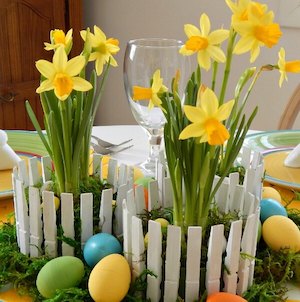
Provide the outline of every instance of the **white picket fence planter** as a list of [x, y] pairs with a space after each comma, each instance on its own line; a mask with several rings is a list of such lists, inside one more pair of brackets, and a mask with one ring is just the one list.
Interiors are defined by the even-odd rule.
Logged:
[[[153, 220], [148, 222], [149, 237], [147, 250], [145, 249], [142, 221], [138, 216], [144, 213], [145, 204], [144, 195], [144, 187], [140, 185], [133, 188], [133, 168], [122, 165], [118, 167], [116, 160], [110, 160], [107, 181], [113, 185], [113, 189], [104, 190], [101, 199], [99, 226], [102, 232], [113, 233], [117, 235], [123, 235], [123, 251], [132, 269], [132, 273], [134, 278], [140, 275], [146, 267], [158, 277], [147, 275], [147, 297], [153, 302], [159, 301], [161, 297], [161, 283], [164, 278], [164, 301], [176, 302], [178, 294], [180, 271], [181, 245], [181, 228], [176, 226], [168, 226], [165, 268], [165, 277], [162, 276], [162, 240], [161, 225]], [[237, 211], [242, 219], [232, 222], [227, 243], [224, 236], [224, 225], [217, 225], [212, 227], [209, 241], [206, 280], [206, 286], [208, 294], [222, 290], [228, 292], [242, 294], [252, 283], [253, 279], [255, 260], [251, 256], [255, 256], [259, 214], [259, 203], [261, 192], [263, 169], [262, 161], [259, 154], [252, 154], [247, 148], [243, 153], [243, 157], [241, 163], [247, 170], [243, 186], [238, 184], [238, 173], [234, 173], [225, 179], [216, 196], [216, 203], [222, 212]], [[42, 161], [42, 175], [38, 174], [37, 158], [30, 159], [27, 171], [25, 162], [21, 162], [18, 168], [13, 173], [14, 199], [18, 244], [22, 253], [35, 257], [45, 253], [52, 257], [57, 257], [57, 223], [53, 192], [44, 192], [40, 198], [40, 190], [34, 186], [42, 180], [44, 183], [50, 179], [50, 159], [46, 156]], [[185, 291], [185, 301], [196, 301], [199, 297], [199, 287], [202, 231], [201, 227], [194, 227], [188, 228]], [[172, 191], [170, 179], [165, 177], [164, 165], [158, 163], [157, 180], [150, 182], [148, 190], [149, 196], [148, 206], [149, 210], [161, 207], [173, 207]], [[88, 238], [93, 235], [93, 197], [91, 193], [85, 193], [80, 196], [81, 242], [82, 248]], [[61, 223], [65, 237], [74, 238], [74, 214], [72, 194], [65, 193], [61, 194]], [[102, 172], [98, 170], [101, 165], [101, 156], [94, 155], [93, 165], [95, 174], [102, 178]], [[74, 248], [63, 242], [62, 247], [62, 255], [74, 255]], [[221, 275], [223, 249], [227, 250], [224, 262], [230, 273]], [[114, 192], [118, 192], [113, 223], [112, 200]], [[29, 185], [29, 203], [25, 198], [25, 189]], [[249, 255], [250, 257], [242, 257], [241, 253]], [[220, 288], [222, 279], [224, 283], [224, 288]], [[243, 218], [246, 222], [242, 231]], [[147, 251], [147, 263], [144, 259]]]
[[[35, 257], [45, 253], [54, 258], [58, 255], [57, 244], [57, 216], [54, 203], [54, 196], [53, 192], [45, 191], [41, 194], [40, 190], [35, 186], [42, 181], [44, 183], [50, 180], [51, 162], [49, 157], [42, 157], [42, 175], [40, 175], [38, 167], [38, 159], [34, 157], [29, 160], [28, 167], [28, 171], [24, 160], [20, 162], [18, 168], [15, 168], [12, 175], [14, 191], [14, 203], [18, 244], [20, 248], [20, 252]], [[103, 232], [112, 233], [112, 206], [113, 194], [118, 191], [116, 203], [116, 208], [114, 214], [116, 218], [113, 226], [115, 234], [122, 234], [122, 202], [125, 197], [129, 186], [133, 187], [133, 168], [122, 164], [119, 168], [116, 160], [109, 159], [107, 180], [114, 188], [103, 190], [101, 198], [100, 215], [100, 220], [99, 227]], [[93, 234], [93, 198], [92, 193], [85, 193], [80, 196], [81, 244], [83, 247], [85, 243]], [[64, 236], [74, 239], [75, 234], [74, 223], [73, 195], [69, 193], [62, 193], [60, 202], [61, 212], [61, 225], [64, 232]], [[93, 159], [93, 168], [94, 174], [102, 178], [102, 172], [100, 169], [102, 156], [94, 154]], [[63, 242], [62, 245], [62, 255], [74, 255], [74, 248]], [[25, 190], [29, 186], [29, 201], [26, 201]]]
[[[207, 294], [224, 291], [240, 295], [246, 291], [253, 282], [256, 249], [259, 217], [259, 203], [261, 195], [263, 168], [262, 159], [258, 153], [252, 154], [248, 148], [243, 153], [241, 164], [247, 168], [243, 186], [238, 184], [239, 177], [238, 173], [234, 173], [224, 180], [216, 196], [215, 201], [221, 211], [227, 212], [232, 211], [239, 213], [240, 220], [232, 222], [228, 239], [224, 240], [224, 225], [216, 225], [211, 228], [208, 246], [208, 257], [207, 257], [205, 282]], [[160, 301], [162, 294], [161, 288], [164, 288], [163, 301], [170, 302], [176, 301], [178, 294], [180, 274], [181, 244], [181, 228], [173, 225], [168, 226], [167, 235], [164, 279], [162, 275], [162, 238], [161, 225], [157, 222], [149, 220], [148, 225], [148, 245], [146, 250], [144, 242], [142, 223], [139, 215], [144, 213], [144, 203], [143, 187], [139, 186], [134, 189], [130, 189], [127, 194], [127, 199], [123, 201], [123, 210], [124, 254], [132, 268], [133, 278], [138, 277], [146, 267], [158, 277], [147, 275], [147, 297], [153, 302]], [[199, 300], [202, 227], [188, 227], [187, 242], [187, 251], [185, 289], [185, 302], [191, 302]], [[169, 179], [161, 176], [165, 173], [162, 165], [158, 164], [158, 181], [154, 181], [149, 184], [149, 210], [161, 207], [172, 207], [172, 202], [171, 184]], [[221, 274], [223, 263], [230, 273]], [[224, 251], [226, 251], [224, 262], [222, 257]], [[243, 219], [246, 223], [243, 229]], [[145, 253], [147, 253], [147, 259], [145, 262]], [[163, 279], [165, 284], [160, 286]], [[241, 256], [244, 254], [250, 257]], [[221, 289], [221, 284], [225, 285]]]

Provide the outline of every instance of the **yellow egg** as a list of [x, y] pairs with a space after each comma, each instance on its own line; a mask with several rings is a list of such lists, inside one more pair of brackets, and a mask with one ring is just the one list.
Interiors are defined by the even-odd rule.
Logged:
[[89, 292], [94, 301], [99, 302], [121, 302], [128, 292], [131, 280], [131, 274], [129, 265], [126, 259], [122, 255], [116, 254], [112, 254], [105, 257], [97, 263], [90, 274], [88, 282], [88, 286]]
[[149, 237], [149, 233], [147, 232], [144, 237], [144, 243], [147, 248], [148, 245]]
[[275, 189], [272, 187], [263, 187], [262, 192], [262, 199], [270, 198], [275, 200], [281, 203], [282, 200], [281, 197], [280, 193]]
[[274, 215], [265, 220], [262, 226], [262, 235], [264, 240], [268, 246], [272, 249], [276, 251], [287, 248], [291, 251], [296, 252], [300, 251], [300, 232], [296, 224], [289, 218], [284, 216], [278, 215]]
[[56, 196], [54, 196], [54, 200], [55, 208], [57, 211], [60, 206], [60, 199]]
[[158, 218], [153, 221], [160, 223], [161, 225], [161, 227], [165, 228], [169, 225], [169, 221], [164, 218]]

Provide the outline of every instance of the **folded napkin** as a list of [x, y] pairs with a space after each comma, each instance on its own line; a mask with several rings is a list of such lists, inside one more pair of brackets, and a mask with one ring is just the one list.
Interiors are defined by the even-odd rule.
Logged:
[[300, 168], [300, 144], [298, 144], [288, 155], [285, 160], [284, 163], [285, 166], [295, 168]]
[[21, 159], [7, 143], [8, 139], [6, 132], [2, 130], [0, 130], [0, 170], [4, 170], [11, 169], [15, 166], [17, 165], [17, 164]]

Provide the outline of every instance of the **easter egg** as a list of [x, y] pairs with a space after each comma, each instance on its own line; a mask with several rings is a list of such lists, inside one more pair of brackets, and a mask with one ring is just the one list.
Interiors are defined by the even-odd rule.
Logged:
[[89, 292], [94, 301], [101, 302], [119, 302], [123, 300], [127, 293], [129, 289], [131, 280], [131, 274], [129, 265], [126, 259], [122, 255], [116, 254], [112, 254], [105, 257], [97, 263], [91, 272], [88, 282], [88, 286]]
[[270, 217], [263, 223], [262, 228], [262, 236], [267, 245], [272, 249], [276, 251], [286, 248], [294, 252], [300, 251], [300, 232], [296, 224], [289, 218], [284, 216], [279, 215], [275, 215]]
[[279, 202], [281, 202], [282, 201], [280, 193], [274, 188], [272, 187], [263, 187], [262, 190], [262, 199], [270, 198], [275, 200]]
[[257, 239], [257, 243], [260, 241], [262, 232], [262, 225], [260, 220], [258, 220], [258, 228]]
[[55, 294], [56, 289], [65, 289], [77, 286], [83, 278], [84, 274], [84, 265], [82, 261], [78, 258], [71, 256], [62, 256], [53, 259], [48, 262], [43, 266], [38, 275], [36, 281], [36, 285], [38, 290], [43, 297], [48, 298], [52, 298]]
[[147, 232], [144, 237], [144, 243], [146, 247], [148, 246], [149, 238], [149, 233]]
[[208, 296], [206, 301], [209, 302], [246, 302], [248, 301], [241, 297], [240, 296], [225, 292], [217, 292], [219, 293], [215, 293]]
[[84, 246], [83, 253], [84, 258], [88, 265], [91, 267], [95, 266], [100, 260], [106, 256], [111, 254], [122, 253], [122, 247], [120, 243], [117, 239], [117, 238], [110, 234], [106, 233], [99, 233], [94, 235], [88, 239]]
[[164, 218], [158, 218], [153, 221], [160, 223], [162, 228], [166, 228], [169, 224], [169, 221]]
[[260, 219], [262, 223], [268, 218], [271, 216], [276, 215], [281, 215], [287, 217], [287, 212], [283, 205], [279, 203], [279, 202], [275, 200], [270, 198], [265, 198], [267, 199], [262, 199], [260, 203], [261, 210], [260, 213]]

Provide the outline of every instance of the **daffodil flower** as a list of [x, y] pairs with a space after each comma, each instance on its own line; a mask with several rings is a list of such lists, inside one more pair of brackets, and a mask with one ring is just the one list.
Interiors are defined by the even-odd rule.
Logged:
[[162, 102], [158, 95], [160, 93], [166, 92], [168, 91], [167, 87], [163, 85], [163, 80], [160, 76], [160, 70], [156, 70], [153, 75], [153, 79], [151, 87], [149, 88], [137, 86], [133, 86], [133, 96], [132, 98], [134, 101], [149, 100], [149, 103], [148, 107], [150, 111], [154, 106], [161, 107]]
[[187, 24], [183, 27], [188, 39], [185, 44], [180, 50], [180, 53], [184, 55], [191, 55], [197, 53], [198, 65], [206, 70], [209, 70], [211, 65], [211, 59], [212, 59], [218, 62], [225, 62], [227, 58], [219, 46], [223, 41], [227, 39], [229, 35], [229, 31], [223, 29], [217, 30], [210, 32], [210, 22], [209, 18], [206, 14], [202, 14], [200, 18], [200, 30], [195, 26], [191, 24]]
[[50, 50], [55, 50], [61, 46], [63, 46], [64, 47], [67, 54], [69, 54], [70, 51], [72, 47], [73, 41], [72, 35], [73, 31], [71, 28], [66, 35], [63, 30], [56, 29], [50, 31], [50, 39], [51, 43], [47, 43], [47, 42], [44, 43], [45, 47], [45, 50], [49, 51]]
[[232, 25], [234, 29], [241, 37], [241, 38], [235, 46], [234, 51], [235, 54], [241, 54], [250, 51], [250, 62], [254, 62], [258, 56], [260, 52], [260, 47], [265, 46], [270, 48], [277, 44], [282, 34], [279, 24], [273, 23], [274, 15], [273, 11], [267, 11], [267, 6], [259, 4], [260, 3], [250, 1], [244, 13], [244, 18], [239, 18], [237, 17], [232, 19]]
[[[95, 61], [95, 67], [97, 75], [101, 75], [103, 71], [103, 67], [106, 63], [110, 62], [110, 66], [111, 65], [115, 67], [118, 66], [116, 61], [113, 56], [120, 50], [119, 45], [119, 40], [112, 38], [107, 39], [103, 31], [98, 27], [94, 25], [94, 34], [90, 33], [91, 44], [92, 48], [92, 52], [89, 58], [89, 61]], [[84, 41], [86, 40], [87, 30], [80, 31], [81, 36]]]
[[284, 80], [288, 81], [287, 80], [287, 72], [298, 73], [300, 72], [300, 60], [288, 61], [285, 60], [285, 52], [284, 48], [281, 48], [278, 54], [279, 58], [278, 63], [278, 68], [280, 73], [279, 86], [281, 87]]
[[66, 100], [73, 90], [80, 91], [89, 91], [92, 87], [91, 83], [82, 78], [77, 76], [85, 66], [85, 60], [83, 56], [79, 56], [75, 57], [68, 61], [67, 54], [62, 46], [55, 51], [53, 58], [53, 63], [45, 60], [40, 60], [36, 62], [36, 66], [39, 71], [46, 79], [42, 82], [35, 92], [40, 93], [54, 89], [54, 92], [58, 99], [62, 101]]
[[230, 114], [234, 104], [234, 99], [224, 104], [219, 107], [219, 103], [217, 98], [215, 94], [211, 89], [207, 88], [200, 87], [198, 94], [197, 105], [196, 107], [188, 105], [184, 106], [184, 112], [191, 124], [186, 127], [180, 134], [179, 139], [187, 139], [192, 137], [199, 138], [199, 143], [207, 142], [211, 145], [222, 145], [229, 137], [229, 133], [225, 126], [221, 122], [228, 118]]
[[236, 2], [234, 2], [230, 0], [225, 0], [226, 3], [233, 13], [232, 18], [232, 22], [239, 21], [246, 21], [249, 19], [248, 14], [249, 9], [252, 5], [255, 8], [258, 15], [263, 16], [264, 14], [267, 10], [267, 5], [256, 2], [249, 0], [240, 0]]

